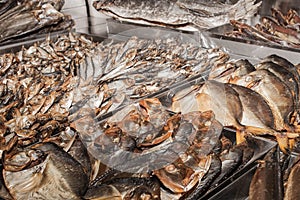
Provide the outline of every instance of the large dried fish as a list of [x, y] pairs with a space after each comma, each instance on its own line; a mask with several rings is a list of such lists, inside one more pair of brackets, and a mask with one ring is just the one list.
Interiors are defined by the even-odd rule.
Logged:
[[[64, 0], [46, 0], [42, 1], [30, 0], [25, 0], [16, 3], [6, 9], [7, 10], [0, 15], [0, 42], [2, 42], [10, 39], [27, 35], [30, 33], [36, 33], [45, 27], [49, 31], [51, 26], [57, 26], [51, 31], [60, 30], [63, 28], [69, 29], [70, 27], [74, 25], [73, 20], [69, 17], [65, 17], [63, 13], [59, 12], [64, 4]], [[60, 26], [56, 24], [64, 24]]]
[[14, 16], [13, 15], [13, 20], [6, 20], [1, 22], [1, 33], [0, 31], [1, 39], [0, 41], [8, 40], [7, 39], [28, 33], [29, 32], [35, 31], [43, 27], [54, 23], [54, 24], [61, 20], [63, 18], [63, 14], [62, 14], [56, 10], [49, 4], [44, 4], [39, 10], [35, 10], [35, 12], [28, 12]]
[[[27, 169], [17, 171], [3, 170], [4, 180], [9, 191], [15, 199], [79, 199], [84, 194], [87, 188], [88, 177], [84, 172], [82, 166], [66, 152], [58, 146], [51, 143], [37, 145], [35, 148], [40, 150], [46, 154], [46, 158], [40, 163]], [[22, 157], [16, 157], [16, 162], [22, 161]]]
[[[250, 89], [235, 87], [230, 84], [226, 84], [211, 80], [206, 82], [201, 86], [193, 86], [194, 88], [188, 88], [175, 94], [171, 108], [173, 111], [178, 112], [202, 111], [211, 110], [216, 114], [216, 119], [221, 122], [223, 126], [234, 127], [237, 131], [237, 142], [240, 143], [245, 140], [244, 135], [248, 133], [259, 135], [271, 135], [276, 137], [280, 147], [284, 152], [288, 145], [287, 142], [287, 135], [279, 132], [273, 126], [275, 118], [270, 105], [268, 105], [266, 100], [264, 100], [262, 96]], [[256, 106], [259, 102], [258, 109], [259, 107], [258, 113]], [[257, 114], [259, 113], [263, 114], [260, 116]], [[265, 111], [261, 109], [267, 109]], [[246, 118], [250, 116], [250, 119]], [[292, 133], [291, 137], [294, 137]]]
[[260, 200], [277, 199], [279, 200], [283, 198], [282, 189], [281, 174], [278, 153], [274, 147], [265, 157], [264, 160], [259, 161], [259, 163], [254, 175], [251, 181], [249, 192], [249, 199], [251, 200], [255, 200], [259, 199]]
[[175, 27], [180, 27], [190, 25], [200, 28], [209, 28], [219, 26], [223, 24], [228, 23], [230, 19], [239, 19], [248, 17], [254, 15], [261, 3], [255, 4], [255, 1], [251, 0], [240, 0], [235, 4], [213, 3], [201, 1], [178, 1], [174, 0], [160, 1], [149, 0], [145, 1], [119, 0], [98, 0], [94, 1], [93, 5], [97, 10], [115, 18], [127, 21], [137, 22], [140, 20], [144, 23], [155, 25], [159, 25]]
[[[233, 88], [238, 94], [243, 108], [243, 116], [241, 121], [241, 125], [242, 124], [249, 126], [264, 128], [268, 129], [269, 128], [274, 128], [274, 119], [272, 111], [269, 106], [265, 100], [261, 95], [254, 91], [248, 88], [237, 85], [231, 84], [229, 86]], [[251, 99], [250, 101], [248, 100]]]
[[272, 110], [275, 122], [275, 130], [290, 130], [288, 126], [289, 122], [289, 118], [291, 114], [295, 109], [294, 99], [291, 91], [288, 86], [277, 77], [269, 71], [264, 69], [260, 69], [253, 72], [240, 78], [236, 83], [243, 86], [247, 87], [257, 92], [265, 98], [269, 105]]

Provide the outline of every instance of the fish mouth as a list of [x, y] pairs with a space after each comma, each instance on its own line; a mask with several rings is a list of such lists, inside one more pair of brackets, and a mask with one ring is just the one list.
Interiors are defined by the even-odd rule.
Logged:
[[93, 3], [93, 7], [97, 9], [97, 10], [101, 10], [104, 8], [102, 7], [110, 6], [114, 3], [111, 2], [106, 0], [97, 0], [99, 1], [94, 1]]
[[231, 67], [225, 70], [216, 77], [221, 77], [229, 75], [233, 73], [236, 69], [235, 67]]
[[246, 85], [247, 88], [254, 88], [258, 86], [261, 81], [262, 80], [255, 80]]

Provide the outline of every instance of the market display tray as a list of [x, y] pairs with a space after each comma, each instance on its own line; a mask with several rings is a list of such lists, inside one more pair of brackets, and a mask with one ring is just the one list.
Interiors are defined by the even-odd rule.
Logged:
[[[227, 178], [215, 185], [210, 185], [209, 189], [204, 193], [201, 190], [201, 195], [193, 194], [193, 196], [198, 196], [196, 197], [201, 200], [213, 200], [230, 199], [247, 200], [249, 193], [249, 188], [251, 180], [257, 166], [257, 161], [261, 159], [273, 148], [277, 146], [277, 142], [271, 139], [261, 137], [251, 136], [248, 142], [248, 147], [254, 150], [254, 153], [250, 160], [242, 165], [242, 166], [228, 176]], [[92, 134], [82, 136], [82, 140], [85, 144], [88, 150], [92, 155], [96, 157], [103, 154], [99, 152], [99, 148], [94, 144], [103, 133], [101, 130], [105, 129], [108, 121], [121, 113], [126, 113], [133, 106], [139, 104], [140, 99], [133, 103], [124, 106], [117, 109], [113, 112], [111, 112], [106, 115], [101, 117], [101, 119], [95, 119], [94, 124], [92, 124], [96, 131]], [[174, 93], [181, 90], [194, 84], [201, 84], [204, 80], [200, 78], [195, 78], [195, 79], [186, 83], [158, 94], [152, 95], [143, 99], [155, 98], [159, 99], [166, 109], [168, 109], [169, 103]], [[224, 127], [221, 134], [230, 139], [233, 144], [236, 144], [235, 130], [230, 128]], [[82, 120], [77, 126], [81, 126]], [[188, 195], [183, 198], [190, 198]]]
[[280, 45], [248, 39], [243, 39], [230, 37], [225, 34], [233, 30], [233, 27], [229, 24], [228, 24], [208, 30], [208, 36], [217, 46], [224, 47], [231, 53], [239, 55], [247, 55], [247, 56], [259, 59], [263, 58], [271, 54], [276, 54], [287, 59], [294, 64], [300, 63], [299, 55], [300, 49], [293, 48], [289, 47], [285, 47]]
[[[47, 34], [43, 34], [32, 36], [28, 38], [23, 38], [19, 40], [16, 40], [12, 43], [6, 43], [8, 44], [2, 43], [4, 44], [0, 46], [0, 54], [11, 53], [15, 53], [23, 48], [28, 48], [33, 45], [40, 42], [43, 42], [48, 38], [53, 41], [56, 41], [58, 37], [64, 35], [68, 35], [69, 33], [70, 32], [77, 33], [74, 29], [69, 31], [64, 31], [52, 32]], [[79, 34], [83, 35], [88, 38], [91, 39], [96, 42], [100, 42], [104, 40], [106, 38], [105, 37], [97, 35], [91, 34], [82, 33], [78, 33]]]
[[[139, 24], [135, 24], [127, 22], [123, 22], [110, 18], [106, 19], [107, 23], [107, 29], [108, 37], [118, 37], [121, 39], [127, 38], [134, 33], [142, 37], [147, 38], [152, 38], [156, 36], [151, 30], [156, 30], [169, 32], [173, 32], [184, 35], [191, 38], [196, 41], [200, 45], [209, 48], [214, 47], [218, 47], [231, 54], [232, 58], [247, 58], [255, 62], [256, 61], [268, 56], [272, 54], [276, 54], [287, 59], [294, 64], [300, 63], [299, 57], [300, 49], [293, 48], [289, 47], [285, 47], [280, 45], [263, 42], [252, 40], [235, 38], [227, 36], [226, 37], [226, 33], [234, 29], [229, 23], [222, 26], [206, 30], [196, 31], [185, 31], [167, 28], [159, 27], [154, 27], [144, 26]], [[245, 21], [250, 24], [254, 24], [258, 21], [259, 15]], [[148, 28], [150, 32], [141, 33], [140, 34], [138, 30], [142, 28]]]

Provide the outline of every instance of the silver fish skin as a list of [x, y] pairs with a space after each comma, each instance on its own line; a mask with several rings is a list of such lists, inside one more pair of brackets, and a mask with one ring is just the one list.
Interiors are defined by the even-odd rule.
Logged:
[[255, 91], [261, 95], [265, 99], [272, 110], [275, 122], [275, 130], [284, 130], [288, 121], [290, 115], [295, 109], [295, 105], [293, 97], [291, 92], [288, 86], [277, 77], [269, 71], [264, 69], [260, 69], [250, 73], [250, 74], [244, 76], [237, 80], [236, 84], [249, 88]]
[[109, 16], [126, 19], [142, 19], [149, 22], [156, 23], [168, 24], [173, 25], [182, 25], [190, 23], [191, 19], [190, 20], [191, 15], [187, 12], [179, 8], [174, 0], [162, 1], [153, 0], [141, 1], [135, 0], [137, 1], [127, 0], [99, 0], [101, 1], [96, 1], [92, 4], [97, 10], [109, 15]]
[[0, 42], [18, 36], [33, 32], [43, 27], [48, 25], [55, 24], [58, 22], [63, 19], [63, 14], [54, 9], [54, 7], [50, 4], [45, 4], [38, 10], [33, 11], [35, 12], [27, 12], [14, 16], [14, 18], [13, 19], [9, 19], [5, 21], [1, 20], [0, 31]]
[[199, 2], [189, 1], [184, 0], [182, 1], [169, 0], [165, 1], [158, 1], [152, 0], [142, 1], [134, 0], [136, 1], [128, 0], [100, 0], [94, 1], [93, 5], [95, 9], [117, 19], [138, 23], [149, 23], [153, 25], [168, 26], [179, 28], [185, 26], [193, 26], [202, 29], [216, 27], [228, 23], [230, 19], [238, 19], [251, 17], [256, 13], [262, 2], [255, 3], [255, 0], [239, 0], [236, 4], [230, 5], [215, 3], [215, 4]]

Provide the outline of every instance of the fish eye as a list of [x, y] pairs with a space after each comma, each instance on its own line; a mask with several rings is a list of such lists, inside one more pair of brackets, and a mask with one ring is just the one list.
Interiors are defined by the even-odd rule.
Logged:
[[175, 165], [171, 164], [165, 167], [165, 168], [167, 172], [172, 173], [176, 171], [176, 169]]
[[246, 76], [245, 81], [248, 82], [252, 81], [252, 77], [250, 76]]
[[183, 162], [187, 161], [188, 159], [188, 155], [186, 153], [183, 153], [179, 154], [179, 156]]

